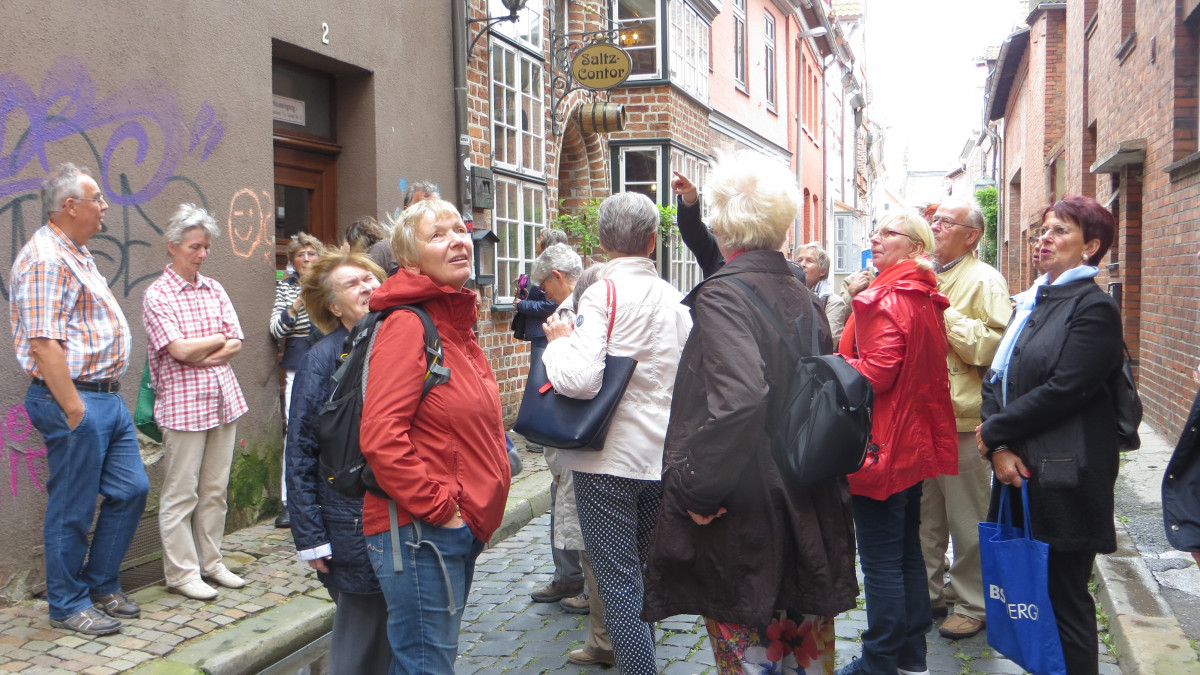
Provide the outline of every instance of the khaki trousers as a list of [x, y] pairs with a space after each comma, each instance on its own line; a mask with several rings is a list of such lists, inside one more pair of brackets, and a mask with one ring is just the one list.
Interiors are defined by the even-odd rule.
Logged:
[[959, 597], [952, 611], [980, 620], [986, 620], [981, 574], [977, 524], [986, 520], [991, 494], [992, 473], [990, 464], [981, 459], [977, 449], [974, 432], [958, 432], [959, 475], [945, 475], [925, 480], [922, 491], [920, 540], [928, 578], [931, 604], [943, 604], [943, 567], [948, 541], [953, 540], [954, 559], [949, 570], [951, 586]]
[[604, 623], [604, 604], [599, 594], [591, 566], [585, 553], [583, 560], [587, 589], [589, 598], [588, 633], [584, 647], [592, 655], [603, 654], [612, 655], [612, 644], [606, 627]]
[[234, 446], [236, 421], [204, 431], [193, 432], [163, 429], [164, 460], [164, 475], [160, 500], [159, 525], [163, 548], [164, 572], [167, 586], [174, 587], [223, 571], [221, 545], [227, 509], [226, 497]]

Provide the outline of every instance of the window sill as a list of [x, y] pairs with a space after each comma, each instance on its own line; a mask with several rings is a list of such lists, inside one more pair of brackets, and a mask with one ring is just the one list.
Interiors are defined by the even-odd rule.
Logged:
[[1136, 47], [1136, 41], [1137, 35], [1136, 31], [1133, 31], [1125, 38], [1120, 47], [1116, 53], [1116, 58], [1119, 64], [1123, 64], [1133, 52]]
[[1176, 182], [1183, 179], [1200, 173], [1200, 152], [1196, 152], [1178, 161], [1169, 164], [1164, 170], [1168, 175], [1171, 182]]
[[744, 95], [748, 97], [750, 96], [747, 86], [743, 83], [737, 83], [735, 80], [735, 89]]
[[490, 312], [515, 312], [516, 308], [515, 304], [511, 303], [505, 303], [501, 300], [490, 305]]

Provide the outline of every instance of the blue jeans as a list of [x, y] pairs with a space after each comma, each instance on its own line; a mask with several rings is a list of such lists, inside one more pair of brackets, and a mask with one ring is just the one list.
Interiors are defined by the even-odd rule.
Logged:
[[881, 501], [859, 496], [852, 496], [853, 513], [860, 563], [863, 570], [868, 628], [862, 635], [862, 657], [859, 664], [862, 673], [893, 675], [900, 668], [915, 671], [926, 670], [926, 634], [932, 625], [925, 567], [920, 545], [920, 508], [922, 484], [918, 483]]
[[457, 653], [460, 622], [472, 581], [476, 559], [485, 546], [468, 528], [442, 528], [420, 522], [420, 542], [418, 546], [413, 524], [400, 526], [399, 533], [403, 570], [394, 570], [390, 533], [386, 532], [366, 536], [368, 554], [386, 599], [388, 611], [387, 631], [393, 654], [390, 671], [392, 675], [452, 674]]
[[[30, 385], [25, 401], [30, 420], [46, 441], [49, 472], [44, 530], [47, 595], [50, 619], [63, 620], [91, 606], [89, 594], [105, 594], [120, 591], [119, 565], [128, 549], [144, 509], [149, 486], [132, 421], [123, 399], [117, 394], [79, 392], [85, 407], [84, 418], [74, 430], [69, 429], [65, 413], [45, 385]], [[95, 513], [97, 493], [104, 497], [89, 548], [88, 533]]]

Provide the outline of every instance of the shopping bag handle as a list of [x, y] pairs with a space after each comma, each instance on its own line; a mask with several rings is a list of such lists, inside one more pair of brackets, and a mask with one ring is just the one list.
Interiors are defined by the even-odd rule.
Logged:
[[[998, 509], [998, 522], [1002, 525], [1012, 525], [1012, 519], [1011, 510], [1009, 504], [1009, 495], [1011, 490], [1016, 489], [1009, 485], [1004, 485], [1001, 490]], [[1021, 491], [1024, 520], [1024, 536], [1028, 539], [1032, 539], [1031, 524], [1028, 489], [1028, 480], [1023, 480], [1021, 487]]]

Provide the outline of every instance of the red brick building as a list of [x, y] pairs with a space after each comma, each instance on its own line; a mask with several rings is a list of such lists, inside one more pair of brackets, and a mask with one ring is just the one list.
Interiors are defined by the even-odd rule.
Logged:
[[1120, 228], [1100, 278], [1120, 301], [1128, 346], [1133, 355], [1148, 422], [1172, 438], [1179, 432], [1195, 389], [1192, 376], [1200, 359], [1200, 345], [1193, 337], [1200, 314], [1200, 280], [1195, 255], [1200, 246], [1200, 233], [1195, 214], [1200, 202], [1200, 164], [1197, 59], [1200, 42], [1200, 1], [1079, 0], [1066, 3], [1031, 3], [1027, 29], [1013, 33], [1004, 44], [990, 80], [985, 108], [988, 120], [1003, 120], [1002, 219], [999, 250], [1001, 268], [1014, 289], [1026, 287], [1034, 275], [1026, 239], [1043, 207], [1068, 193], [1093, 196], [1112, 210]]
[[[494, 202], [486, 209], [477, 194], [472, 209], [475, 231], [490, 230], [499, 238], [495, 251], [496, 284], [484, 287], [478, 335], [499, 380], [506, 418], [514, 417], [524, 388], [529, 343], [512, 340], [509, 325], [513, 316], [512, 282], [533, 263], [536, 234], [564, 209], [571, 210], [587, 200], [626, 190], [642, 192], [661, 205], [673, 204], [670, 186], [672, 171], [680, 171], [702, 186], [710, 161], [718, 151], [749, 148], [780, 157], [792, 167], [809, 200], [797, 234], [806, 242], [823, 230], [821, 194], [824, 178], [819, 139], [822, 60], [836, 48], [825, 5], [792, 0], [593, 0], [589, 2], [529, 0], [515, 22], [497, 22], [477, 42], [467, 66], [467, 99], [471, 165], [492, 171]], [[607, 37], [624, 48], [633, 60], [633, 73], [620, 87], [596, 94], [572, 86], [565, 66], [582, 45]], [[662, 276], [685, 292], [701, 279], [699, 267], [677, 238], [664, 242], [658, 255]], [[605, 101], [623, 106], [626, 121], [621, 131], [584, 130], [577, 115], [583, 106]], [[508, 15], [500, 0], [471, 0], [470, 20]], [[824, 26], [826, 35], [799, 39], [799, 32]], [[473, 23], [472, 36], [485, 24]]]

